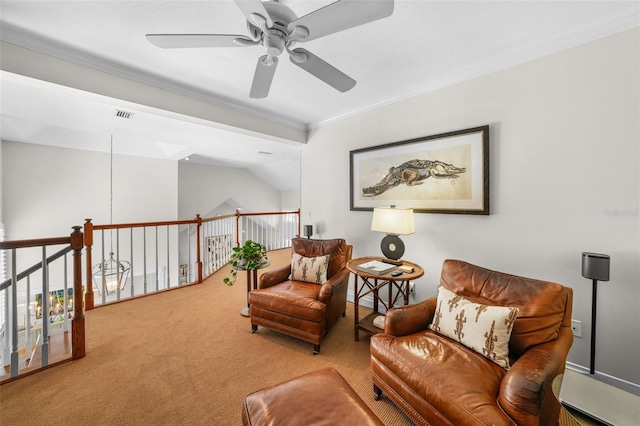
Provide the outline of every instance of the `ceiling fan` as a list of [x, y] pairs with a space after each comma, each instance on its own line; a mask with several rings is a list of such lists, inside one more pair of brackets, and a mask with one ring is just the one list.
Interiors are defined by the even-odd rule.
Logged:
[[278, 57], [286, 50], [292, 63], [313, 75], [341, 92], [346, 92], [355, 86], [356, 81], [320, 58], [303, 48], [292, 48], [295, 43], [303, 43], [390, 16], [394, 8], [394, 0], [339, 0], [299, 18], [288, 6], [273, 0], [233, 0], [246, 17], [249, 36], [226, 34], [146, 34], [148, 41], [161, 48], [243, 47], [261, 45], [266, 48], [266, 54], [260, 57], [257, 64], [250, 92], [250, 98], [266, 98], [268, 94], [278, 62]]

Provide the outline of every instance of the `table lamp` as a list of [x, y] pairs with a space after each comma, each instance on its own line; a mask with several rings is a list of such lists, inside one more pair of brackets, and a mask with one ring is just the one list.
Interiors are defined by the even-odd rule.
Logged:
[[594, 375], [595, 367], [595, 351], [596, 329], [596, 314], [597, 292], [597, 281], [609, 281], [610, 267], [610, 256], [605, 254], [582, 252], [582, 276], [592, 280], [592, 310], [591, 333], [590, 373]]
[[400, 260], [404, 253], [406, 247], [398, 235], [409, 235], [414, 233], [414, 224], [413, 209], [401, 208], [395, 208], [395, 205], [390, 207], [382, 207], [374, 208], [371, 229], [373, 231], [386, 233], [387, 235], [382, 239], [381, 246], [381, 250], [385, 257], [384, 262], [396, 265], [401, 265], [402, 261]]

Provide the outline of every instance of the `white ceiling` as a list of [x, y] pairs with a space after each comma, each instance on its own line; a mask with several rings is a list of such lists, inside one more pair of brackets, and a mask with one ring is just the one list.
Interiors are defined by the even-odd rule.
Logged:
[[[232, 0], [165, 0], [18, 1], [0, 0], [0, 37], [4, 41], [119, 75], [300, 129], [311, 129], [380, 106], [505, 68], [637, 26], [639, 25], [640, 1], [456, 1], [396, 0], [393, 16], [300, 45], [355, 79], [358, 85], [346, 93], [340, 93], [286, 60], [281, 60], [267, 99], [249, 99], [249, 91], [258, 57], [264, 54], [263, 46], [233, 48], [161, 49], [146, 41], [147, 33], [188, 33], [247, 34], [245, 18]], [[2, 139], [92, 149], [108, 151], [109, 138], [105, 135], [115, 134], [114, 151], [177, 160], [191, 155], [197, 161], [251, 169], [284, 191], [300, 183], [281, 171], [298, 171], [300, 145], [280, 143], [254, 136], [242, 135], [141, 107], [2, 73]], [[299, 17], [333, 2], [325, 0], [283, 0]], [[134, 120], [113, 121], [116, 106], [136, 113]]]

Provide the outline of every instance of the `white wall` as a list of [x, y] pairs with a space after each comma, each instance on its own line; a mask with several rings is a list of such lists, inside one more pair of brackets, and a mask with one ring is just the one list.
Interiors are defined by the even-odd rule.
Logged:
[[[2, 145], [3, 145], [0, 141], [0, 190], [2, 187], [2, 174], [3, 176], [2, 169]], [[3, 223], [3, 195], [1, 191], [0, 192], [0, 223]]]
[[[2, 196], [4, 203], [4, 218], [8, 239], [22, 239], [60, 236], [70, 234], [72, 225], [83, 225], [85, 218], [91, 218], [94, 224], [108, 224], [110, 220], [110, 154], [29, 144], [2, 141]], [[178, 180], [177, 163], [173, 161], [118, 155], [113, 156], [113, 223], [160, 221], [177, 219]]]
[[292, 191], [285, 191], [281, 192], [281, 210], [285, 211], [290, 211], [297, 210], [300, 206], [300, 191], [301, 190], [297, 189]]
[[590, 251], [609, 254], [612, 260], [611, 281], [599, 285], [596, 371], [640, 385], [640, 303], [639, 148], [639, 29], [635, 29], [499, 72], [393, 104], [314, 130], [302, 153], [302, 212], [305, 223], [313, 224], [316, 238], [345, 237], [354, 247], [354, 256], [379, 255], [381, 235], [369, 231], [371, 212], [349, 211], [349, 150], [489, 124], [491, 131], [491, 216], [416, 214], [416, 234], [404, 238], [407, 259], [421, 264], [427, 272], [416, 284], [416, 301], [435, 295], [443, 259], [456, 258], [501, 271], [562, 283], [574, 289], [573, 318], [582, 321], [583, 338], [575, 338], [568, 360], [581, 366], [589, 366], [591, 281], [581, 277], [581, 252]]
[[225, 167], [215, 167], [179, 162], [179, 216], [181, 220], [194, 218], [196, 213], [202, 216], [211, 211], [231, 198], [246, 209], [253, 212], [280, 211], [281, 196], [280, 191], [263, 181], [244, 169]]

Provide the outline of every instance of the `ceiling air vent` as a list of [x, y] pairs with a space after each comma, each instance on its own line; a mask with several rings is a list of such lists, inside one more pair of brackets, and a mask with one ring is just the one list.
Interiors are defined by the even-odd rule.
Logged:
[[118, 117], [128, 119], [132, 119], [135, 114], [135, 113], [125, 111], [117, 109], [115, 115]]

